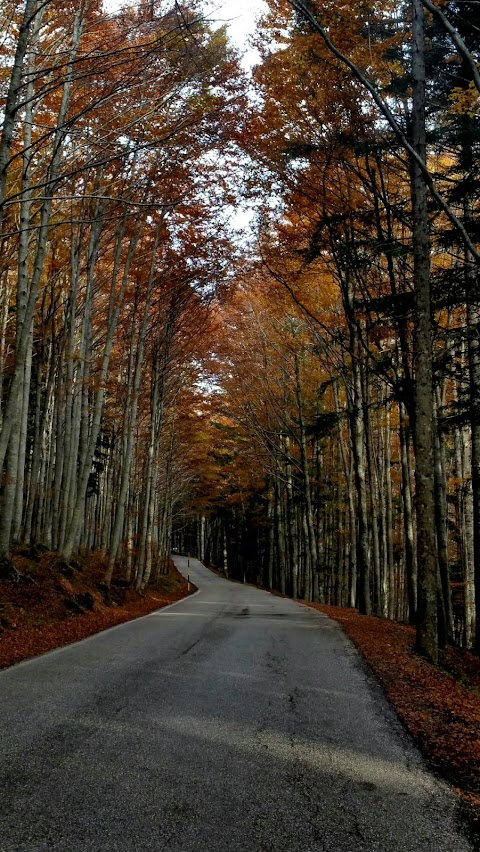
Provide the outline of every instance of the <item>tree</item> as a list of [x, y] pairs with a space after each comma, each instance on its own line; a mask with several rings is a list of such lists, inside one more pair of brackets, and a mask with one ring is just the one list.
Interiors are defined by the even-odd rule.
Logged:
[[[224, 266], [228, 241], [222, 234], [222, 217], [234, 194], [225, 169], [212, 168], [220, 148], [230, 140], [232, 117], [243, 96], [236, 60], [227, 43], [225, 30], [212, 30], [195, 3], [182, 7], [167, 3], [125, 9], [109, 18], [94, 1], [74, 8], [68, 2], [60, 10], [31, 3], [18, 25], [18, 41], [5, 88], [7, 105], [2, 142], [2, 239], [4, 248], [2, 274], [2, 393], [0, 463], [3, 479], [0, 522], [0, 555], [8, 573], [13, 540], [43, 541], [68, 560], [79, 546], [111, 547], [110, 577], [126, 530], [130, 535], [132, 492], [142, 453], [135, 450], [139, 410], [144, 417], [142, 384], [151, 380], [156, 394], [170, 367], [170, 351], [184, 332], [183, 315], [196, 304], [196, 295], [214, 288]], [[143, 537], [147, 562], [155, 534], [167, 545], [169, 520], [162, 527], [159, 518], [170, 510], [160, 494], [162, 459], [156, 446]], [[146, 346], [156, 321], [159, 350], [166, 361], [162, 370]], [[160, 398], [151, 397], [153, 436], [172, 415], [160, 416]], [[171, 335], [164, 330], [163, 301], [176, 318]], [[133, 304], [136, 318], [130, 328], [135, 347], [123, 333]], [[125, 394], [126, 412], [115, 409], [111, 395]], [[69, 49], [57, 56], [58, 37]], [[137, 565], [138, 576], [148, 580], [143, 567]], [[116, 438], [121, 432], [123, 441], [120, 453]], [[192, 316], [202, 315], [198, 304]]]

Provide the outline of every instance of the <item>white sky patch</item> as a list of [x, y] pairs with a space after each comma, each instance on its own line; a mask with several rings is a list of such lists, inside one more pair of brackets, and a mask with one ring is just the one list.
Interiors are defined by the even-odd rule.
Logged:
[[206, 0], [205, 5], [206, 14], [220, 24], [227, 23], [230, 37], [235, 46], [244, 54], [242, 63], [245, 68], [251, 68], [259, 59], [258, 53], [248, 45], [248, 39], [254, 33], [258, 17], [266, 12], [266, 4], [261, 0], [214, 0]]
[[254, 31], [257, 17], [266, 9], [265, 3], [260, 0], [216, 0], [215, 5], [210, 0], [208, 5], [212, 8], [210, 13], [215, 12], [215, 16], [220, 21], [224, 21], [228, 24], [231, 37], [240, 48], [246, 46], [247, 39]]
[[[249, 37], [255, 32], [257, 18], [267, 11], [266, 3], [262, 0], [204, 0], [205, 15], [220, 25], [227, 23], [230, 37], [235, 46], [243, 55], [242, 65], [247, 71], [259, 61], [259, 53], [248, 45]], [[113, 14], [123, 5], [122, 0], [104, 0], [103, 6], [108, 13]]]
[[[260, 61], [260, 54], [249, 45], [249, 39], [255, 32], [258, 18], [267, 13], [267, 5], [265, 0], [203, 0], [202, 5], [204, 14], [214, 28], [227, 24], [229, 36], [234, 46], [243, 56], [241, 63], [247, 73], [251, 71], [252, 67]], [[256, 205], [243, 203], [236, 206], [227, 205], [224, 210], [225, 223], [230, 230], [236, 233], [236, 237], [239, 243], [252, 238], [252, 234], [256, 231], [255, 220]], [[113, 15], [126, 3], [136, 4], [137, 0], [103, 0], [103, 6], [106, 12]]]

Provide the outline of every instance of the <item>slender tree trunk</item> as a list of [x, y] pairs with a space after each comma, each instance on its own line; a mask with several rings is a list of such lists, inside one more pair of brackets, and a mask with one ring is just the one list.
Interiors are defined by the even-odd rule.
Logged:
[[8, 173], [8, 168], [11, 152], [15, 125], [21, 92], [21, 82], [24, 63], [28, 50], [30, 34], [33, 22], [37, 13], [37, 0], [27, 0], [22, 21], [19, 32], [14, 60], [9, 82], [5, 105], [3, 109], [3, 123], [0, 141], [0, 232], [3, 224], [3, 211]]
[[450, 582], [450, 572], [448, 550], [448, 530], [445, 459], [444, 438], [439, 432], [438, 415], [438, 401], [435, 433], [434, 456], [435, 470], [434, 474], [435, 496], [435, 514], [439, 570], [439, 588], [438, 592], [439, 598], [438, 610], [439, 626], [439, 644], [443, 649], [453, 639], [453, 619]]
[[381, 592], [381, 568], [380, 553], [378, 499], [378, 480], [375, 469], [372, 427], [369, 408], [370, 402], [370, 394], [368, 374], [365, 375], [362, 413], [364, 420], [364, 425], [367, 469], [370, 495], [370, 508], [372, 549], [373, 581], [374, 613], [379, 615], [382, 609]]
[[416, 624], [417, 606], [417, 569], [412, 487], [412, 477], [410, 461], [410, 432], [408, 426], [408, 416], [404, 405], [400, 404], [399, 410], [400, 430], [400, 446], [402, 477], [402, 487], [405, 555], [405, 562], [409, 616], [409, 624]]
[[91, 470], [91, 466], [99, 434], [105, 393], [105, 385], [121, 308], [122, 308], [129, 277], [130, 267], [139, 237], [140, 225], [131, 238], [120, 286], [117, 291], [117, 277], [123, 240], [124, 224], [122, 224], [118, 236], [117, 257], [112, 275], [109, 314], [105, 345], [102, 356], [98, 379], [98, 385], [93, 406], [91, 427], [80, 469], [76, 499], [62, 552], [62, 557], [66, 562], [70, 559], [76, 544], [77, 538], [84, 513], [86, 493]]
[[280, 481], [277, 476], [275, 489], [276, 495], [275, 503], [277, 558], [277, 566], [278, 587], [281, 593], [285, 595], [286, 583], [286, 564], [285, 541], [283, 513], [283, 504]]
[[350, 575], [349, 579], [348, 606], [354, 608], [356, 604], [357, 586], [357, 538], [356, 521], [357, 517], [356, 512], [354, 494], [354, 478], [352, 472], [351, 458], [348, 449], [341, 420], [341, 412], [337, 386], [338, 385], [334, 384], [334, 393], [336, 413], [339, 420], [338, 435], [344, 476], [347, 486], [349, 518], [349, 536], [350, 540], [349, 551]]
[[144, 351], [147, 334], [151, 303], [155, 279], [155, 265], [157, 253], [159, 234], [158, 230], [153, 252], [143, 316], [139, 332], [133, 386], [130, 398], [127, 402], [128, 413], [126, 444], [123, 457], [121, 480], [110, 547], [109, 561], [105, 578], [105, 582], [110, 585], [112, 578], [117, 554], [124, 524], [125, 509], [133, 454], [137, 417], [139, 393], [144, 360]]
[[391, 590], [394, 584], [394, 527], [393, 504], [392, 475], [391, 469], [392, 463], [392, 446], [391, 413], [390, 407], [387, 407], [387, 416], [385, 434], [385, 524], [386, 546], [385, 553], [386, 559], [385, 578], [384, 601], [384, 616], [389, 618], [389, 604], [391, 596]]
[[[83, 10], [80, 10], [75, 17], [70, 58], [62, 94], [62, 98], [57, 120], [57, 128], [53, 137], [51, 158], [47, 175], [47, 183], [39, 217], [38, 235], [32, 275], [27, 299], [16, 342], [15, 363], [10, 389], [0, 433], [0, 470], [2, 470], [13, 426], [19, 422], [19, 399], [21, 395], [31, 331], [45, 264], [53, 199], [63, 156], [63, 145], [67, 132], [65, 122], [70, 102], [71, 88], [74, 72], [74, 61], [79, 47], [83, 24]], [[3, 534], [0, 546], [0, 559], [8, 550], [9, 542], [5, 551], [6, 538]], [[3, 199], [1, 182], [3, 173], [0, 171], [0, 205]], [[14, 475], [11, 470], [7, 476], [11, 482]], [[13, 452], [9, 457], [13, 464]]]
[[318, 574], [317, 553], [317, 545], [315, 533], [315, 527], [308, 454], [305, 421], [305, 407], [300, 360], [297, 354], [295, 354], [295, 364], [296, 382], [295, 386], [299, 421], [299, 436], [302, 471], [305, 497], [305, 516], [308, 551], [307, 568], [305, 582], [304, 598], [308, 601], [312, 600], [312, 588], [313, 576]]
[[368, 537], [368, 511], [366, 481], [365, 454], [365, 441], [361, 379], [358, 358], [358, 342], [354, 337], [354, 342], [352, 367], [353, 373], [353, 403], [349, 413], [350, 417], [355, 481], [357, 496], [357, 516], [358, 522], [356, 547], [357, 551], [357, 592], [359, 613], [367, 615], [371, 614], [370, 575]]
[[286, 508], [288, 531], [287, 541], [290, 559], [291, 589], [291, 594], [293, 598], [298, 598], [298, 573], [299, 567], [298, 562], [299, 558], [298, 547], [297, 523], [293, 495], [292, 469], [290, 455], [290, 440], [287, 435], [284, 440], [286, 475], [286, 496], [287, 494]]
[[275, 519], [274, 515], [275, 511], [275, 496], [273, 487], [270, 485], [268, 492], [267, 517], [268, 519], [268, 556], [267, 579], [267, 588], [271, 591], [273, 588], [274, 561], [275, 547]]
[[[426, 183], [420, 166], [414, 161], [412, 167], [413, 238], [415, 302], [415, 431], [417, 542], [418, 592], [417, 650], [435, 664], [438, 660], [437, 581], [438, 571], [436, 545], [434, 482], [434, 423], [432, 369], [432, 330], [430, 280], [430, 242]], [[424, 12], [421, 0], [413, 0], [413, 59], [412, 63], [413, 85], [413, 109], [412, 113], [413, 147], [423, 163], [426, 163], [425, 99], [425, 57]]]

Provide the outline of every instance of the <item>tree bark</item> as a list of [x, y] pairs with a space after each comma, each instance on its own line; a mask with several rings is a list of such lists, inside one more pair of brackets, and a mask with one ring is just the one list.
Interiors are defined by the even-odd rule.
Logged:
[[[415, 431], [417, 542], [418, 589], [417, 650], [434, 663], [438, 663], [437, 582], [438, 570], [436, 548], [434, 483], [434, 424], [432, 370], [433, 347], [432, 334], [430, 280], [430, 242], [426, 184], [424, 180], [424, 173], [415, 159], [411, 164], [412, 174], [413, 237], [415, 305]], [[424, 12], [421, 0], [413, 0], [412, 58], [413, 92], [412, 125], [414, 149], [421, 161], [426, 164], [425, 49]]]

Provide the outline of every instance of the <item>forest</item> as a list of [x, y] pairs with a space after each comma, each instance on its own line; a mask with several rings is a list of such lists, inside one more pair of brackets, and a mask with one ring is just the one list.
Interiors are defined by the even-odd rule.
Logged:
[[98, 552], [108, 558], [104, 582], [120, 577], [140, 590], [159, 581], [172, 546], [233, 577], [291, 596], [416, 625], [417, 650], [434, 663], [448, 643], [480, 652], [480, 312], [478, 211], [480, 200], [480, 8], [467, 0], [358, 1], [267, 0], [253, 39], [259, 60], [247, 71], [227, 29], [196, 0], [143, 0], [111, 10], [97, 0], [4, 0], [1, 7], [0, 279], [0, 579], [22, 580], [14, 562], [18, 547], [46, 548], [67, 565], [77, 553]]

